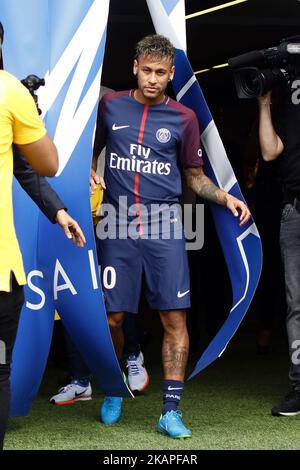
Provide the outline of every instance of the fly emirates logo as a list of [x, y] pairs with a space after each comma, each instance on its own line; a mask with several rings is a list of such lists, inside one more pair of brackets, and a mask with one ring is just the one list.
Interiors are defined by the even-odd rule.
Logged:
[[110, 168], [124, 171], [142, 173], [147, 174], [162, 175], [169, 176], [171, 169], [171, 163], [166, 163], [155, 160], [149, 160], [151, 149], [143, 146], [139, 144], [130, 144], [130, 157], [122, 157], [115, 153], [111, 152], [109, 162]]

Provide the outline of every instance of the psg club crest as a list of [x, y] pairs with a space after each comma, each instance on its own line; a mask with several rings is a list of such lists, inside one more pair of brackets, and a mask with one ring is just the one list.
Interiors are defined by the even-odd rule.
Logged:
[[156, 137], [158, 141], [162, 143], [166, 143], [170, 141], [171, 137], [171, 134], [169, 130], [165, 128], [160, 128], [156, 133]]

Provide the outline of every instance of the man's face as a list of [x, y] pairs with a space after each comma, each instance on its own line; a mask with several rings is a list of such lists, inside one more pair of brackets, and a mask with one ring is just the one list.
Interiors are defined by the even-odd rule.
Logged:
[[163, 96], [166, 88], [169, 81], [173, 79], [174, 73], [174, 67], [169, 59], [160, 59], [156, 57], [149, 56], [137, 58], [139, 59], [134, 61], [133, 72], [137, 77], [140, 97], [144, 98], [145, 102], [154, 104], [161, 102]]

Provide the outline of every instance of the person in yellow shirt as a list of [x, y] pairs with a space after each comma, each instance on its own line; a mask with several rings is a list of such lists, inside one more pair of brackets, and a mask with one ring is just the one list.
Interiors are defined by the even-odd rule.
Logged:
[[[58, 159], [56, 147], [47, 134], [44, 126], [39, 116], [33, 99], [28, 91], [15, 77], [1, 69], [0, 74], [0, 219], [0, 449], [3, 448], [4, 435], [9, 414], [10, 400], [10, 371], [12, 352], [16, 336], [20, 312], [24, 301], [23, 286], [26, 282], [22, 257], [16, 235], [14, 225], [12, 194], [13, 160], [12, 143], [17, 144], [19, 148], [34, 170], [43, 176], [54, 176], [58, 169]], [[0, 22], [0, 64], [3, 68], [2, 59], [2, 47], [4, 32]]]

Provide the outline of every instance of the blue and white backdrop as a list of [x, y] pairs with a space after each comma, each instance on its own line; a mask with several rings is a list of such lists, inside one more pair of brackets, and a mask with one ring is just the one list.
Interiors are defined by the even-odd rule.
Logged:
[[91, 217], [88, 186], [97, 104], [105, 45], [109, 0], [28, 0], [25, 7], [23, 0], [1, 0], [1, 17], [5, 30], [4, 60], [6, 69], [21, 79], [32, 73], [45, 77], [46, 87], [39, 90], [39, 103], [49, 133], [58, 147], [60, 161], [58, 175], [50, 182], [83, 229], [87, 239], [86, 249], [78, 249], [65, 239], [61, 229], [49, 223], [19, 187], [14, 187], [14, 204], [16, 228], [24, 259], [28, 282], [26, 289], [26, 303], [23, 309], [13, 357], [12, 382], [12, 415], [27, 415], [40, 384], [48, 356], [54, 321], [54, 309], [58, 310], [65, 326], [95, 376], [102, 390], [113, 395], [130, 395], [124, 384], [109, 332], [101, 290]]
[[[170, 38], [176, 49], [175, 69], [176, 69], [173, 85], [177, 100], [194, 110], [198, 118], [201, 134], [202, 145], [204, 152], [205, 172], [214, 182], [218, 186], [238, 198], [243, 199], [239, 186], [227, 156], [218, 132], [197, 80], [186, 56], [186, 45], [184, 0], [147, 0], [148, 5], [156, 31]], [[246, 312], [253, 296], [260, 276], [262, 261], [261, 241], [253, 219], [250, 220], [246, 226], [240, 227], [238, 222], [227, 209], [222, 206], [211, 204], [211, 210], [231, 281], [233, 297], [233, 305], [227, 319], [216, 336], [202, 355], [190, 377], [191, 378], [205, 368], [222, 354], [230, 340], [236, 331]]]

